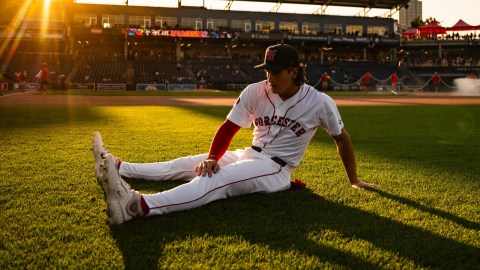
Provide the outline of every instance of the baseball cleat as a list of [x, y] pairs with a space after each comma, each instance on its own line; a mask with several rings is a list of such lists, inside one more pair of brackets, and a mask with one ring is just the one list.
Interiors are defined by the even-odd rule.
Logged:
[[[93, 138], [92, 147], [91, 149], [93, 152], [95, 160], [95, 171], [97, 182], [101, 185], [100, 181], [100, 177], [102, 172], [102, 168], [104, 165], [104, 159], [106, 155], [110, 153], [106, 147], [105, 147], [101, 136], [99, 132], [98, 131], [93, 133]], [[121, 162], [119, 158], [115, 157], [114, 156], [117, 170], [119, 169], [119, 166]]]
[[95, 172], [97, 181], [100, 181], [100, 178], [104, 161], [104, 156], [108, 154], [109, 153], [107, 149], [105, 147], [101, 136], [99, 132], [98, 131], [93, 133], [93, 138], [92, 147], [91, 149], [93, 152], [95, 160]]
[[100, 182], [102, 187], [105, 192], [107, 201], [107, 207], [106, 211], [107, 217], [107, 222], [111, 225], [121, 224], [136, 217], [140, 217], [144, 216], [141, 206], [141, 195], [136, 191], [130, 188], [130, 187], [120, 176], [116, 167], [116, 158], [110, 154], [104, 156], [104, 166], [101, 166], [101, 171]]

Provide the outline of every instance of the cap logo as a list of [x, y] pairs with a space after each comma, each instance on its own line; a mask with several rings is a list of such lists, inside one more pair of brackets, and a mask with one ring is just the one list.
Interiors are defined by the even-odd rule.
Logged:
[[266, 57], [265, 57], [267, 61], [272, 61], [273, 63], [276, 53], [278, 52], [275, 50], [269, 50], [266, 55]]

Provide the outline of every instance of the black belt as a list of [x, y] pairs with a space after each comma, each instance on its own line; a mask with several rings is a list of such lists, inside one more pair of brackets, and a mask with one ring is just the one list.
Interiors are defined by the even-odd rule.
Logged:
[[[272, 160], [278, 164], [283, 167], [284, 167], [288, 164], [285, 161], [280, 158], [276, 157], [271, 157]], [[251, 145], [251, 148], [258, 152], [262, 152], [262, 148], [258, 147], [253, 145], [252, 147]]]

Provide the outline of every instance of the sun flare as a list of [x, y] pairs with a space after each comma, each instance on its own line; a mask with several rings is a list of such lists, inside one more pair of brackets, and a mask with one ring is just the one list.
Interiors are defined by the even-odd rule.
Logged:
[[41, 25], [41, 36], [44, 37], [47, 35], [48, 31], [48, 25], [50, 12], [50, 8], [51, 0], [43, 0], [44, 4], [43, 2], [42, 20]]

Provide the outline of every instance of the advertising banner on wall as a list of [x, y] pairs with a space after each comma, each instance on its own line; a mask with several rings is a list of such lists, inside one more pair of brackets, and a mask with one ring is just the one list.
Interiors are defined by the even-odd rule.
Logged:
[[314, 41], [327, 42], [328, 44], [339, 43], [348, 44], [346, 43], [355, 44], [399, 44], [399, 38], [371, 37], [344, 36], [322, 35], [287, 35], [286, 38], [290, 40], [301, 41]]
[[168, 90], [195, 90], [196, 88], [196, 84], [169, 84], [168, 86]]
[[105, 84], [101, 83], [103, 84], [97, 84], [97, 90], [114, 90], [125, 91], [126, 89], [126, 84]]
[[164, 84], [137, 84], [136, 86], [136, 90], [139, 91], [165, 91], [166, 89], [166, 85]]
[[67, 83], [67, 88], [70, 89], [78, 89], [91, 90], [95, 90], [95, 84], [93, 83], [69, 83], [68, 85]]
[[[25, 89], [28, 90], [36, 90], [40, 88], [40, 84], [38, 83], [28, 83], [25, 85]], [[20, 89], [20, 85], [19, 83], [15, 83], [13, 84], [14, 90], [16, 90]]]
[[194, 38], [209, 38], [230, 39], [235, 37], [239, 35], [233, 32], [219, 31], [211, 31], [189, 30], [170, 30], [139, 28], [127, 28], [125, 33], [129, 36], [140, 36], [163, 37], [171, 37]]

